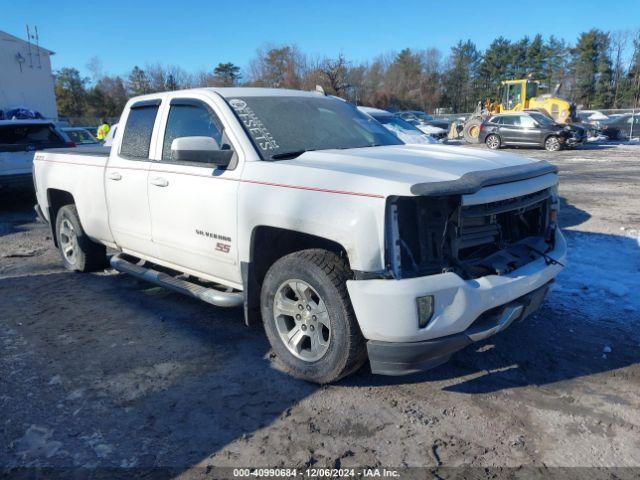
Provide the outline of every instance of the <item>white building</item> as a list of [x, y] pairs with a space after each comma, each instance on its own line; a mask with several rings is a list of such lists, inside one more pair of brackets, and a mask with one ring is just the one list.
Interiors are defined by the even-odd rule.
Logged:
[[54, 80], [51, 67], [50, 57], [54, 52], [35, 45], [5, 32], [0, 31], [0, 110], [7, 110], [20, 107], [38, 111], [46, 117], [51, 118], [57, 118], [57, 112], [54, 89]]

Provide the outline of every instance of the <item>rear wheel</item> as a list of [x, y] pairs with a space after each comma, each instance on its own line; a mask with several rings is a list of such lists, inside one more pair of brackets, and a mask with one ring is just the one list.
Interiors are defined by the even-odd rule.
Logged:
[[549, 136], [545, 141], [545, 142], [544, 146], [546, 150], [552, 152], [559, 151], [561, 148], [561, 144], [559, 138], [556, 136]]
[[312, 249], [293, 253], [278, 260], [268, 271], [263, 282], [261, 297], [262, 316], [266, 333], [274, 351], [284, 365], [288, 373], [297, 378], [321, 384], [335, 381], [358, 369], [366, 359], [365, 341], [360, 331], [347, 293], [346, 282], [351, 276], [351, 272], [345, 262], [334, 253], [318, 249]]
[[102, 269], [107, 265], [106, 258], [106, 247], [93, 241], [87, 237], [81, 225], [75, 205], [65, 205], [59, 209], [56, 218], [56, 233], [57, 241], [61, 256], [65, 266], [68, 270], [84, 272], [96, 271]]
[[496, 135], [495, 134], [491, 134], [486, 137], [485, 142], [488, 148], [493, 149], [491, 150], [496, 150], [500, 148], [501, 144], [500, 138]]

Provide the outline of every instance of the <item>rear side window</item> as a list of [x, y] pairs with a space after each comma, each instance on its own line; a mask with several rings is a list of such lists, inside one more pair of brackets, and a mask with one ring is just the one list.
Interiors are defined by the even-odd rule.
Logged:
[[492, 117], [489, 121], [489, 123], [496, 124], [502, 124], [502, 117]]
[[162, 161], [171, 161], [171, 145], [174, 139], [182, 137], [198, 136], [202, 136], [214, 138], [219, 145], [222, 145], [222, 128], [219, 120], [215, 114], [203, 103], [196, 101], [189, 100], [181, 101], [180, 100], [172, 102], [167, 122], [163, 144]]
[[65, 146], [65, 139], [55, 131], [55, 128], [49, 124], [23, 125], [17, 124], [15, 125], [6, 125], [0, 126], [0, 145], [15, 147], [23, 147], [32, 146], [35, 148], [49, 148]]
[[120, 152], [122, 156], [133, 158], [146, 159], [149, 157], [150, 142], [159, 105], [155, 105], [135, 106], [130, 110], [124, 130]]

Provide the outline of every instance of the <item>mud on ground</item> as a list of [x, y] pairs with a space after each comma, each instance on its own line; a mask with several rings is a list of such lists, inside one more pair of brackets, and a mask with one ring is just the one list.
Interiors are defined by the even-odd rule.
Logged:
[[[197, 466], [427, 466], [431, 467], [476, 466], [640, 466], [640, 311], [634, 308], [637, 291], [624, 292], [618, 297], [605, 289], [586, 292], [568, 288], [582, 270], [567, 268], [539, 314], [482, 343], [456, 354], [448, 364], [423, 374], [397, 378], [374, 376], [365, 369], [333, 386], [318, 387], [289, 378], [277, 368], [262, 330], [245, 328], [241, 310], [217, 309], [111, 271], [84, 275], [63, 270], [46, 225], [36, 223], [30, 196], [4, 195], [0, 202], [0, 469], [25, 466], [83, 467], [173, 467], [186, 477], [201, 471]], [[514, 152], [553, 161], [561, 170], [562, 220], [570, 245], [583, 246], [579, 265], [590, 261], [583, 245], [614, 245], [611, 255], [627, 255], [630, 278], [640, 274], [640, 251], [636, 232], [640, 229], [640, 145], [591, 145], [584, 149], [551, 154], [533, 149]]]

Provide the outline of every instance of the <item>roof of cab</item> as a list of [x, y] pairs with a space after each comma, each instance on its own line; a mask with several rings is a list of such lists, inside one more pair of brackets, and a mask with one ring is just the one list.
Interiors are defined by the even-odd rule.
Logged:
[[272, 97], [277, 96], [282, 97], [286, 96], [293, 97], [311, 97], [316, 98], [322, 95], [317, 92], [287, 89], [271, 88], [237, 87], [205, 87], [201, 88], [196, 88], [165, 92], [154, 93], [133, 97], [133, 103], [148, 100], [161, 99], [169, 96], [184, 95], [191, 93], [216, 93], [225, 98], [242, 97], [261, 97], [268, 96]]

